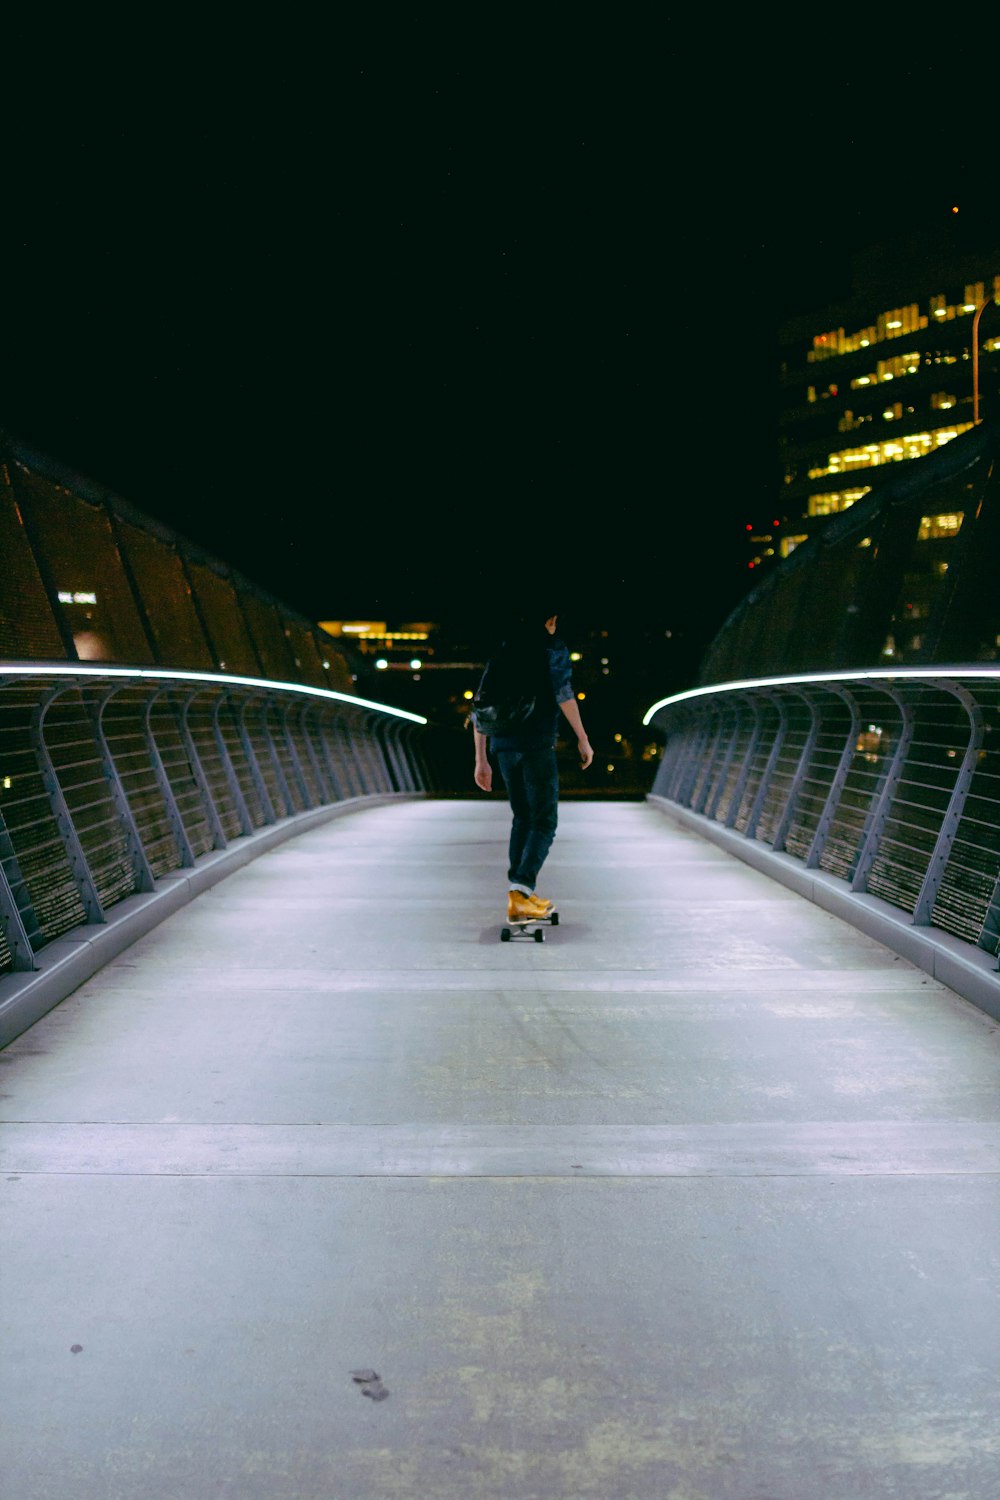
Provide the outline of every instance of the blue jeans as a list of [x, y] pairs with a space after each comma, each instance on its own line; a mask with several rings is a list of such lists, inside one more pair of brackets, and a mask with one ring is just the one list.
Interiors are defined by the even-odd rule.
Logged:
[[558, 818], [559, 781], [555, 749], [546, 748], [529, 750], [499, 750], [495, 752], [513, 814], [509, 848], [508, 882], [511, 888], [521, 888], [529, 893], [534, 891], [537, 878], [555, 836]]

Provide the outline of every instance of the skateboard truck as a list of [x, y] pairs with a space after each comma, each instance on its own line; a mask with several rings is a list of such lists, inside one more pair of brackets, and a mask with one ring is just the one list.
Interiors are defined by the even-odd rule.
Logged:
[[500, 940], [507, 943], [515, 938], [529, 938], [537, 943], [544, 942], [544, 926], [559, 926], [559, 913], [554, 910], [544, 917], [526, 918], [522, 920], [509, 920], [500, 931]]

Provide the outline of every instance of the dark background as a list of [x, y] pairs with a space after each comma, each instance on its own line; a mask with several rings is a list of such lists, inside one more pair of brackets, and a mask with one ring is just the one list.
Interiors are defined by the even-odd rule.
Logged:
[[175, 21], [165, 13], [117, 27], [95, 20], [7, 27], [1, 426], [182, 532], [309, 616], [437, 620], [459, 635], [501, 608], [514, 584], [556, 592], [569, 638], [608, 623], [643, 640], [672, 628], [675, 679], [692, 674], [699, 652], [747, 586], [740, 549], [749, 494], [769, 516], [775, 488], [775, 325], [847, 291], [851, 248], [944, 221], [955, 202], [970, 214], [989, 212], [988, 94], [955, 63], [820, 34], [802, 46], [707, 16], [703, 27], [643, 11], [604, 21], [569, 10], [551, 13], [381, 12], [363, 32], [317, 23]]

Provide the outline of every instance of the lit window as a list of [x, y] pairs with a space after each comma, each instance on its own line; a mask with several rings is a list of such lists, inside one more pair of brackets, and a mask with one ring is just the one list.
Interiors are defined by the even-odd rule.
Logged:
[[964, 517], [964, 512], [951, 512], [928, 516], [922, 516], [918, 532], [918, 540], [924, 540], [951, 537], [957, 534], [961, 528]]

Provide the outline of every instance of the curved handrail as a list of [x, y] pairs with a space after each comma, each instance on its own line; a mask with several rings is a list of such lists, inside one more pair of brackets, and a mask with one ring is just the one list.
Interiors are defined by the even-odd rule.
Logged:
[[[414, 741], [429, 732], [424, 716], [330, 689], [219, 673], [40, 662], [0, 662], [0, 1046], [25, 1027], [5, 1025], [5, 1005], [14, 988], [50, 965], [45, 951], [72, 939], [76, 956], [138, 905], [147, 907], [166, 894], [176, 906], [179, 881], [186, 882], [192, 894], [304, 825], [369, 800], [427, 795], [427, 776]], [[32, 1012], [27, 1024], [68, 993], [66, 989]], [[82, 981], [77, 963], [71, 988]]]
[[[918, 668], [870, 669], [766, 677], [698, 687], [656, 701], [642, 720], [662, 732], [667, 742], [651, 795], [731, 849], [803, 889], [814, 876], [828, 898], [835, 885], [844, 897], [842, 913], [895, 909], [897, 925], [978, 956], [977, 965], [1000, 952], [1000, 664]], [[783, 710], [795, 700], [807, 704], [811, 722], [797, 737], [787, 734]], [[776, 704], [779, 719], [762, 744], [761, 707]], [[992, 1006], [1000, 1013], [1000, 987], [994, 978]], [[795, 862], [803, 875], [791, 878]]]

